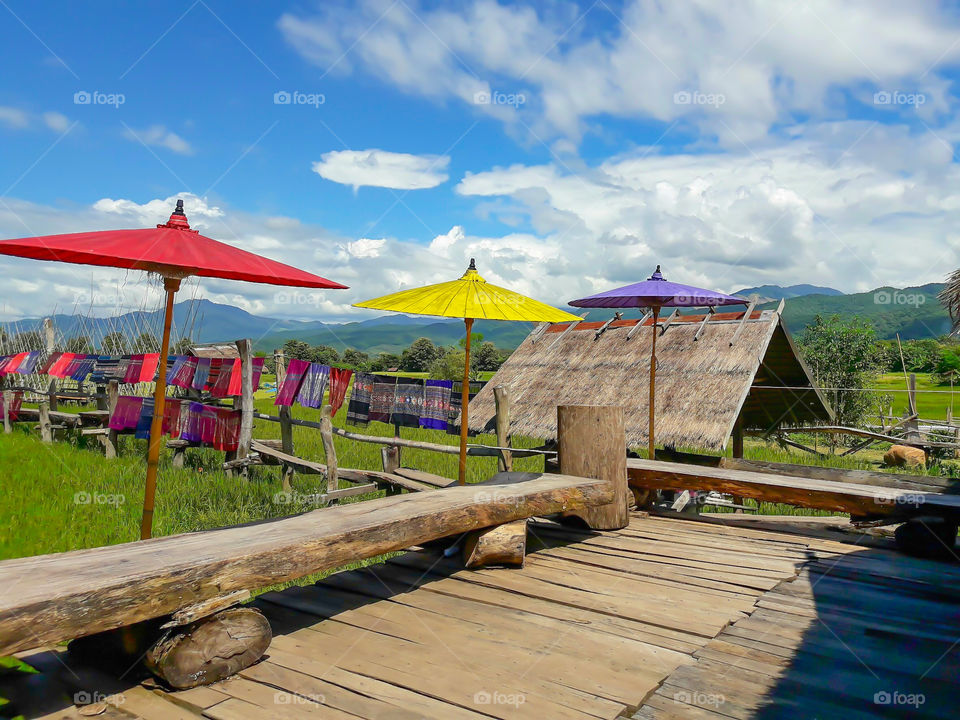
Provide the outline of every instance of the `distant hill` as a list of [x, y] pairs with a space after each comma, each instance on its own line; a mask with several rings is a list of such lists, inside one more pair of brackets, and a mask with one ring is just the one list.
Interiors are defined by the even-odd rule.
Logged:
[[768, 285], [742, 289], [731, 294], [743, 297], [748, 297], [754, 294], [758, 295], [761, 299], [772, 300], [789, 299], [814, 294], [832, 296], [839, 296], [845, 294], [840, 291], [832, 288], [805, 284], [799, 284], [790, 286]]
[[[855, 315], [871, 321], [881, 339], [894, 339], [899, 332], [901, 339], [933, 338], [948, 333], [951, 327], [949, 315], [936, 297], [945, 285], [938, 283], [900, 289], [885, 286], [868, 292], [845, 295], [833, 295], [817, 294], [787, 299], [783, 317], [789, 330], [797, 335], [819, 314], [825, 316], [836, 314], [847, 316]], [[779, 301], [760, 306], [774, 308]]]
[[[456, 345], [463, 336], [463, 323], [459, 320], [390, 314], [343, 324], [279, 319], [254, 315], [239, 308], [203, 300], [177, 303], [174, 314], [175, 338], [188, 333], [196, 342], [212, 342], [248, 337], [253, 339], [255, 350], [267, 352], [291, 339], [298, 339], [313, 345], [328, 344], [341, 351], [349, 347], [370, 353], [401, 351], [419, 337], [427, 337], [439, 345]], [[812, 288], [816, 293], [788, 297], [785, 306], [785, 322], [792, 333], [799, 334], [818, 315], [856, 315], [872, 321], [880, 338], [893, 339], [898, 332], [903, 339], [936, 337], [950, 331], [950, 319], [936, 297], [944, 285], [930, 284], [902, 289], [886, 287], [863, 293], [845, 295], [833, 289], [809, 285], [765, 286], [743, 289], [739, 294], [755, 292], [766, 297], [777, 293], [788, 294]], [[160, 311], [127, 313], [113, 318], [88, 318], [62, 314], [54, 317], [55, 325], [64, 336], [87, 335], [97, 345], [105, 334], [122, 329], [139, 328], [157, 333], [160, 326]], [[534, 325], [528, 323], [478, 321], [473, 328], [501, 348], [511, 349], [519, 345]], [[3, 326], [10, 333], [39, 329], [41, 320], [34, 317]], [[611, 309], [591, 309], [587, 320], [607, 320], [615, 313]], [[760, 308], [775, 308], [780, 298], [772, 298]], [[624, 318], [640, 317], [639, 310], [626, 310]], [[584, 311], [574, 308], [572, 312], [579, 314]]]

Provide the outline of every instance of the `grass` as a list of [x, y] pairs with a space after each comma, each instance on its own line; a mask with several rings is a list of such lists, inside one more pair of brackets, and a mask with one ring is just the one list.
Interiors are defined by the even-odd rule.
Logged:
[[[960, 402], [954, 402], [960, 399], [960, 386], [957, 387], [957, 399], [950, 392], [950, 385], [938, 385], [932, 382], [930, 374], [926, 373], [917, 373], [917, 407], [920, 419], [946, 420], [948, 408], [953, 407], [954, 411], [960, 411]], [[894, 414], [899, 416], [906, 410], [908, 403], [906, 389], [907, 385], [902, 373], [886, 373], [869, 386], [888, 393], [892, 396]]]

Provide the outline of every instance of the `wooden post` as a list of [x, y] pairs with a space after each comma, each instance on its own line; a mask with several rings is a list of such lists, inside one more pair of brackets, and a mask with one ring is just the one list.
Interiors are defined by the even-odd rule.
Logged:
[[[108, 418], [112, 416], [117, 406], [119, 394], [119, 384], [117, 380], [109, 380], [106, 390], [107, 397], [106, 400], [107, 409], [109, 413]], [[105, 442], [104, 447], [105, 457], [110, 458], [115, 458], [118, 454], [118, 432], [108, 428], [108, 433], [103, 437]]]
[[[734, 424], [732, 436], [732, 457], [742, 459], [744, 456], [744, 439], [742, 415], [738, 415]], [[735, 504], [744, 505], [744, 497], [735, 495], [733, 498]], [[742, 514], [742, 509], [738, 509], [734, 512]]]
[[[510, 397], [507, 387], [501, 385], [494, 388], [493, 391], [496, 408], [496, 432], [497, 444], [500, 448], [510, 446], [511, 440], [509, 432], [510, 418]], [[498, 460], [498, 468], [500, 472], [512, 471], [512, 453], [508, 450], [501, 450]]]
[[[54, 351], [55, 343], [55, 335], [52, 318], [44, 318], [43, 323], [44, 340], [45, 350], [48, 356]], [[50, 377], [48, 387], [49, 409], [54, 411], [57, 410], [57, 399], [56, 395], [57, 389], [57, 383], [56, 378]]]
[[12, 433], [12, 428], [10, 418], [10, 410], [13, 399], [13, 393], [8, 390], [3, 390], [3, 419], [4, 433], [8, 434]]
[[324, 404], [321, 410], [321, 434], [325, 455], [325, 463], [327, 467], [327, 491], [332, 492], [338, 489], [338, 469], [336, 452], [333, 438], [332, 425], [332, 406], [328, 404]]
[[[252, 342], [249, 338], [236, 341], [241, 361], [241, 394], [240, 398], [241, 420], [238, 447], [236, 455], [236, 459], [242, 459], [248, 456], [251, 444], [254, 406], [253, 389]], [[243, 477], [247, 477], [249, 469], [245, 465], [240, 472]]]
[[655, 385], [656, 363], [656, 346], [658, 315], [660, 310], [659, 306], [654, 306], [653, 308], [651, 357], [650, 362], [648, 414], [648, 457], [651, 461], [655, 459], [655, 435], [654, 431], [655, 419]]
[[561, 474], [606, 480], [613, 484], [615, 500], [608, 505], [580, 510], [573, 514], [584, 520], [590, 528], [606, 530], [619, 529], [628, 526], [630, 494], [627, 483], [625, 426], [623, 408], [616, 406], [558, 406], [557, 426], [559, 462]]
[[[293, 436], [293, 431], [291, 411], [289, 406], [280, 406], [279, 411], [281, 438], [281, 451], [289, 455], [294, 455]], [[284, 353], [282, 349], [274, 349], [274, 360], [277, 388], [278, 392], [285, 378], [286, 371]], [[292, 481], [295, 470], [291, 465], [281, 465], [281, 478], [283, 490], [288, 493], [292, 487]]]
[[464, 318], [466, 335], [465, 350], [465, 363], [461, 396], [460, 436], [458, 481], [459, 485], [464, 485], [466, 477], [466, 452], [468, 429], [468, 410], [470, 383], [469, 375], [470, 367], [471, 338], [473, 318]]
[[389, 473], [394, 473], [400, 466], [400, 453], [398, 447], [388, 446], [381, 447], [381, 452], [383, 467], [383, 471]]
[[41, 439], [44, 442], [49, 443], [53, 441], [53, 434], [51, 426], [50, 416], [49, 401], [44, 400], [39, 403], [39, 420]]

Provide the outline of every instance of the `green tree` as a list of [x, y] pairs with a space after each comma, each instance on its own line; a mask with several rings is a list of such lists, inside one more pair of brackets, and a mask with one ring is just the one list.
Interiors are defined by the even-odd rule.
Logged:
[[101, 351], [105, 354], [114, 355], [118, 355], [124, 352], [126, 344], [126, 338], [121, 332], [113, 332], [105, 335], [101, 343]]
[[426, 337], [420, 337], [411, 344], [401, 355], [399, 368], [404, 371], [411, 372], [424, 372], [429, 370], [432, 365], [442, 354], [442, 350]]
[[496, 347], [493, 342], [487, 341], [480, 344], [471, 357], [471, 364], [476, 370], [483, 371], [494, 371], [498, 370], [505, 360], [504, 355]]
[[872, 405], [870, 394], [861, 390], [884, 369], [884, 352], [876, 337], [872, 324], [857, 317], [844, 319], [837, 315], [825, 319], [817, 314], [812, 324], [808, 325], [800, 337], [798, 343], [804, 358], [814, 375], [816, 382], [822, 387], [827, 388], [826, 394], [832, 398], [838, 425], [853, 425], [862, 419]]
[[172, 346], [172, 354], [177, 355], [187, 355], [193, 350], [194, 344], [190, 337], [180, 337]]
[[400, 356], [391, 353], [381, 352], [374, 359], [370, 361], [368, 368], [370, 372], [383, 372], [393, 368], [399, 367], [400, 363]]
[[342, 359], [343, 363], [357, 370], [363, 370], [368, 365], [369, 359], [369, 355], [368, 354], [352, 348], [347, 348], [342, 355]]
[[[462, 380], [463, 378], [465, 359], [465, 350], [451, 348], [433, 363], [429, 369], [429, 376], [434, 379]], [[477, 379], [476, 366], [471, 357], [471, 362], [470, 379]]]
[[76, 336], [68, 339], [65, 344], [65, 351], [70, 353], [87, 354], [93, 353], [94, 348], [88, 337], [84, 336]]
[[[477, 332], [472, 332], [470, 336], [471, 340], [471, 349], [476, 348], [483, 342], [484, 338], [484, 334]], [[459, 347], [465, 349], [466, 347], [466, 337], [460, 339], [458, 343]]]
[[306, 358], [313, 362], [326, 365], [334, 365], [340, 362], [340, 355], [336, 349], [327, 345], [319, 345], [311, 348], [310, 357]]
[[16, 334], [12, 339], [12, 343], [14, 347], [19, 348], [23, 351], [34, 350], [40, 350], [44, 348], [44, 341], [40, 332], [36, 331], [24, 331]]
[[940, 384], [946, 384], [952, 381], [956, 382], [958, 373], [960, 373], [960, 356], [956, 348], [943, 348], [936, 364], [933, 379]]
[[159, 352], [160, 348], [160, 341], [156, 336], [148, 332], [140, 334], [133, 342], [133, 347], [132, 351], [135, 353], [152, 353]]
[[284, 343], [283, 348], [285, 360], [289, 361], [291, 359], [310, 360], [313, 348], [306, 342], [299, 340], [291, 339]]

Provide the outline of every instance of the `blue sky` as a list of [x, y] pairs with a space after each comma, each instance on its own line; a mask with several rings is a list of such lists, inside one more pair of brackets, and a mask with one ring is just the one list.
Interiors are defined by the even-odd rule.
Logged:
[[[960, 205], [955, 148], [960, 21], [954, 4], [877, 2], [653, 2], [419, 3], [412, 0], [317, 3], [176, 2], [172, 3], [3, 2], [0, 99], [0, 237], [148, 225], [165, 220], [174, 198], [184, 197], [191, 222], [209, 235], [348, 283], [352, 290], [290, 303], [268, 288], [206, 281], [193, 292], [263, 313], [342, 320], [355, 316], [348, 303], [408, 286], [455, 277], [473, 255], [489, 278], [554, 303], [645, 277], [658, 262], [672, 278], [728, 291], [752, 284], [810, 282], [852, 291], [936, 281], [958, 265]], [[0, 266], [12, 280], [0, 302], [0, 319], [63, 310], [89, 300], [98, 314], [155, 295], [110, 271], [2, 260]], [[114, 288], [95, 298], [89, 288]]]

